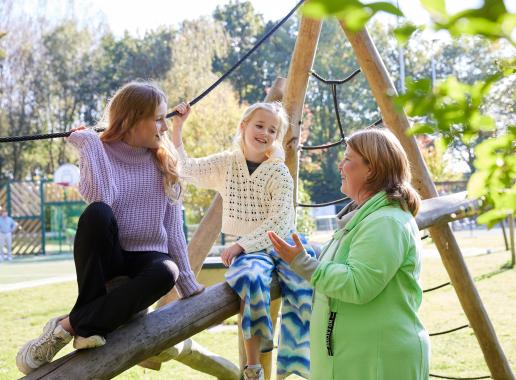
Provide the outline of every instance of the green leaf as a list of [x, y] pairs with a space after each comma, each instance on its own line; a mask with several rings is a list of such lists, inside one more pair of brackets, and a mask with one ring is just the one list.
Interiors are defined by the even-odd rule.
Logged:
[[388, 2], [377, 2], [365, 4], [357, 0], [312, 0], [308, 3], [303, 5], [300, 9], [301, 13], [312, 18], [319, 19], [330, 16], [335, 16], [345, 21], [346, 25], [350, 30], [355, 31], [362, 29], [367, 22], [375, 13], [384, 12], [398, 16], [403, 16], [403, 13], [395, 6]]
[[467, 185], [467, 190], [469, 198], [478, 198], [484, 195], [486, 191], [486, 187], [485, 185], [488, 178], [488, 174], [484, 171], [476, 171], [470, 178]]
[[446, 19], [448, 16], [446, 11], [445, 0], [420, 0], [421, 4], [432, 16], [442, 20]]
[[416, 30], [420, 29], [419, 27], [409, 22], [395, 29], [394, 30], [393, 32], [396, 38], [400, 43], [404, 44], [408, 42], [412, 35]]
[[477, 218], [477, 222], [481, 224], [486, 224], [488, 228], [491, 228], [498, 223], [498, 222], [507, 217], [508, 210], [498, 209], [493, 209], [482, 214]]
[[491, 131], [495, 130], [496, 125], [494, 120], [492, 117], [480, 114], [479, 112], [475, 112], [470, 119], [470, 124], [471, 128], [475, 131]]
[[376, 2], [374, 3], [369, 3], [365, 5], [367, 7], [374, 11], [374, 13], [376, 13], [382, 11], [386, 13], [389, 13], [397, 16], [402, 17], [404, 16], [400, 9], [394, 5], [390, 3], [386, 2]]
[[367, 22], [372, 16], [372, 12], [368, 9], [364, 7], [350, 7], [344, 11], [335, 14], [336, 17], [344, 21], [348, 29], [355, 32], [361, 30]]
[[316, 2], [312, 2], [305, 4], [300, 8], [300, 12], [304, 15], [310, 18], [316, 19], [320, 19], [326, 17], [330, 15], [330, 11], [324, 6], [326, 5]]
[[425, 123], [415, 123], [407, 132], [410, 136], [414, 135], [423, 134], [430, 134], [435, 133], [435, 129], [432, 125]]

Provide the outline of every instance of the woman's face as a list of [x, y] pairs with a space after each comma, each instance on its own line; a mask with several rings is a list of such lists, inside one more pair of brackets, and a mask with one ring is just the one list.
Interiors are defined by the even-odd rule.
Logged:
[[348, 196], [354, 201], [360, 204], [369, 197], [370, 192], [367, 188], [366, 183], [370, 173], [370, 168], [364, 161], [362, 157], [348, 146], [346, 149], [344, 159], [340, 162], [338, 166], [341, 177], [341, 192]]
[[168, 129], [167, 123], [165, 119], [165, 116], [167, 112], [167, 105], [163, 100], [155, 111], [155, 115], [140, 120], [131, 130], [127, 139], [123, 140], [131, 146], [153, 149], [159, 148], [162, 139], [165, 133]]

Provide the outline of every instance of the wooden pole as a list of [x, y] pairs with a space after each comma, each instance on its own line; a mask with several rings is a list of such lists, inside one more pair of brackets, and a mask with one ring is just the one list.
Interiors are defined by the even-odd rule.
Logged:
[[[298, 35], [291, 60], [287, 80], [285, 94], [283, 97], [283, 105], [289, 117], [290, 127], [285, 136], [283, 143], [285, 150], [286, 158], [285, 162], [294, 180], [294, 205], [297, 205], [297, 188], [299, 155], [297, 149], [299, 144], [300, 124], [306, 90], [308, 84], [309, 74], [313, 64], [321, 28], [321, 22], [302, 17], [300, 23]], [[260, 360], [264, 370], [264, 376], [266, 380], [271, 379], [272, 357], [272, 352], [261, 353]], [[277, 300], [271, 301], [270, 311], [274, 332], [277, 323], [277, 319], [281, 304], [281, 300]], [[245, 358], [241, 354], [246, 352], [240, 346], [240, 363], [242, 367], [245, 363]], [[242, 336], [239, 332], [240, 341]]]
[[309, 78], [315, 56], [322, 24], [320, 21], [302, 17], [300, 23], [299, 31], [289, 69], [285, 94], [283, 98], [283, 104], [289, 117], [290, 127], [284, 139], [284, 145], [286, 157], [286, 164], [294, 180], [295, 189], [294, 194], [294, 204], [297, 205], [297, 189], [299, 158], [298, 152], [300, 129], [300, 123], [302, 115], [305, 96]]
[[505, 246], [505, 250], [508, 251], [510, 249], [508, 240], [505, 228], [504, 220], [503, 218], [500, 222], [500, 227], [501, 227], [504, 240]]
[[[358, 62], [367, 80], [381, 111], [384, 123], [398, 138], [409, 158], [412, 167], [413, 183], [423, 198], [438, 197], [437, 192], [421, 154], [418, 148], [414, 137], [408, 137], [406, 133], [410, 126], [406, 114], [402, 111], [398, 111], [392, 99], [397, 93], [380, 56], [366, 29], [354, 33], [347, 30], [345, 24], [341, 22], [342, 27], [353, 48]], [[510, 366], [500, 345], [493, 327], [476, 289], [472, 278], [467, 268], [459, 247], [451, 230], [448, 225], [437, 225], [428, 229], [440, 253], [442, 260], [457, 294], [463, 309], [476, 335], [493, 379], [514, 379]]]
[[514, 268], [516, 259], [515, 246], [515, 241], [514, 220], [514, 215], [515, 214], [511, 213], [508, 215], [509, 227], [509, 234], [511, 250], [511, 268]]

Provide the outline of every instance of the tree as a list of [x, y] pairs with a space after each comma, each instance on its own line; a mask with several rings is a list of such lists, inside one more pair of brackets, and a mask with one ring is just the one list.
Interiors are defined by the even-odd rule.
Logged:
[[[228, 40], [220, 24], [204, 19], [183, 22], [176, 34], [171, 44], [172, 56], [171, 68], [163, 82], [163, 86], [168, 96], [170, 108], [181, 101], [188, 101], [192, 99], [218, 78], [211, 70], [213, 57], [225, 54], [227, 47]], [[219, 152], [230, 147], [239, 120], [243, 110], [239, 103], [238, 95], [228, 82], [221, 84], [209, 94], [199, 103], [193, 107], [192, 113], [184, 128], [184, 142], [187, 152], [193, 157], [200, 157]], [[185, 203], [187, 222], [192, 225], [199, 222], [213, 199], [214, 192], [189, 186], [185, 194]]]
[[128, 82], [134, 80], [149, 80], [157, 82], [164, 81], [172, 66], [172, 43], [175, 32], [169, 28], [161, 28], [147, 33], [143, 38], [137, 38], [130, 36], [127, 32], [119, 40], [110, 32], [101, 38], [100, 45], [94, 56], [94, 66], [97, 70], [95, 81], [98, 87], [96, 92], [104, 98], [112, 96], [114, 92]]
[[[399, 104], [405, 107], [409, 116], [427, 117], [429, 122], [424, 122], [412, 128], [411, 133], [440, 133], [447, 143], [457, 136], [466, 144], [486, 132], [493, 132], [493, 136], [480, 143], [476, 149], [477, 156], [475, 163], [476, 172], [469, 181], [468, 190], [471, 196], [483, 196], [492, 209], [480, 216], [478, 220], [491, 226], [503, 218], [509, 213], [516, 213], [516, 182], [514, 181], [516, 170], [514, 139], [516, 127], [512, 125], [505, 126], [502, 135], [496, 132], [496, 123], [492, 117], [484, 113], [485, 100], [493, 85], [516, 74], [516, 66], [514, 58], [504, 61], [495, 73], [481, 80], [476, 80], [472, 83], [461, 82], [457, 77], [451, 76], [434, 86], [426, 79], [410, 81], [406, 93], [399, 97]], [[509, 13], [502, 0], [483, 0], [480, 7], [452, 14], [447, 14], [445, 0], [429, 0], [421, 2], [431, 16], [434, 30], [446, 30], [454, 37], [465, 35], [479, 35], [493, 41], [505, 40], [515, 47], [514, 30], [516, 23], [516, 15]], [[351, 30], [360, 30], [375, 12], [383, 11], [402, 17], [402, 12], [391, 4], [383, 2], [365, 4], [358, 0], [343, 2], [336, 2], [332, 0], [314, 0], [303, 6], [304, 13], [313, 17], [323, 17], [334, 14], [343, 19]], [[395, 31], [400, 41], [407, 41], [412, 33], [419, 28], [408, 23]], [[481, 152], [483, 157], [477, 157]]]
[[[37, 74], [38, 80], [35, 85], [35, 94], [38, 105], [37, 116], [39, 130], [44, 133], [62, 132], [70, 130], [80, 118], [80, 114], [83, 106], [89, 97], [91, 89], [87, 87], [88, 77], [92, 75], [90, 62], [92, 39], [90, 32], [86, 29], [78, 29], [74, 20], [69, 20], [58, 25], [42, 35], [42, 47], [38, 57], [38, 64], [34, 69]], [[67, 144], [63, 138], [59, 140], [49, 140], [39, 143], [39, 148], [44, 148], [48, 156], [47, 165], [44, 171], [51, 174], [56, 170], [57, 166], [69, 161]]]

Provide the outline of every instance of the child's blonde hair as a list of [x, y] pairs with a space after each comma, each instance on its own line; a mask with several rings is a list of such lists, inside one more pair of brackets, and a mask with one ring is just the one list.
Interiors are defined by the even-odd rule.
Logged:
[[[103, 123], [107, 124], [107, 129], [101, 134], [101, 140], [106, 143], [118, 141], [121, 141], [124, 137], [140, 120], [154, 115], [157, 108], [161, 102], [166, 102], [166, 96], [156, 85], [146, 82], [133, 81], [128, 83], [118, 90], [110, 101], [105, 111], [103, 119]], [[172, 154], [169, 147], [171, 144], [166, 142], [167, 135], [163, 136], [164, 141], [158, 149], [150, 149], [163, 176], [164, 189], [168, 198], [172, 200], [177, 200], [181, 192], [181, 184], [179, 180], [177, 165], [177, 160]]]
[[[242, 125], [245, 127], [256, 111], [261, 110], [269, 111], [276, 116], [278, 122], [276, 139], [273, 143], [273, 147], [280, 151], [284, 157], [283, 140], [289, 126], [288, 116], [281, 102], [259, 102], [253, 104], [246, 109], [243, 114], [237, 127], [237, 131], [234, 138], [234, 143], [245, 153], [245, 147], [242, 134]], [[269, 156], [273, 153], [270, 151]]]

